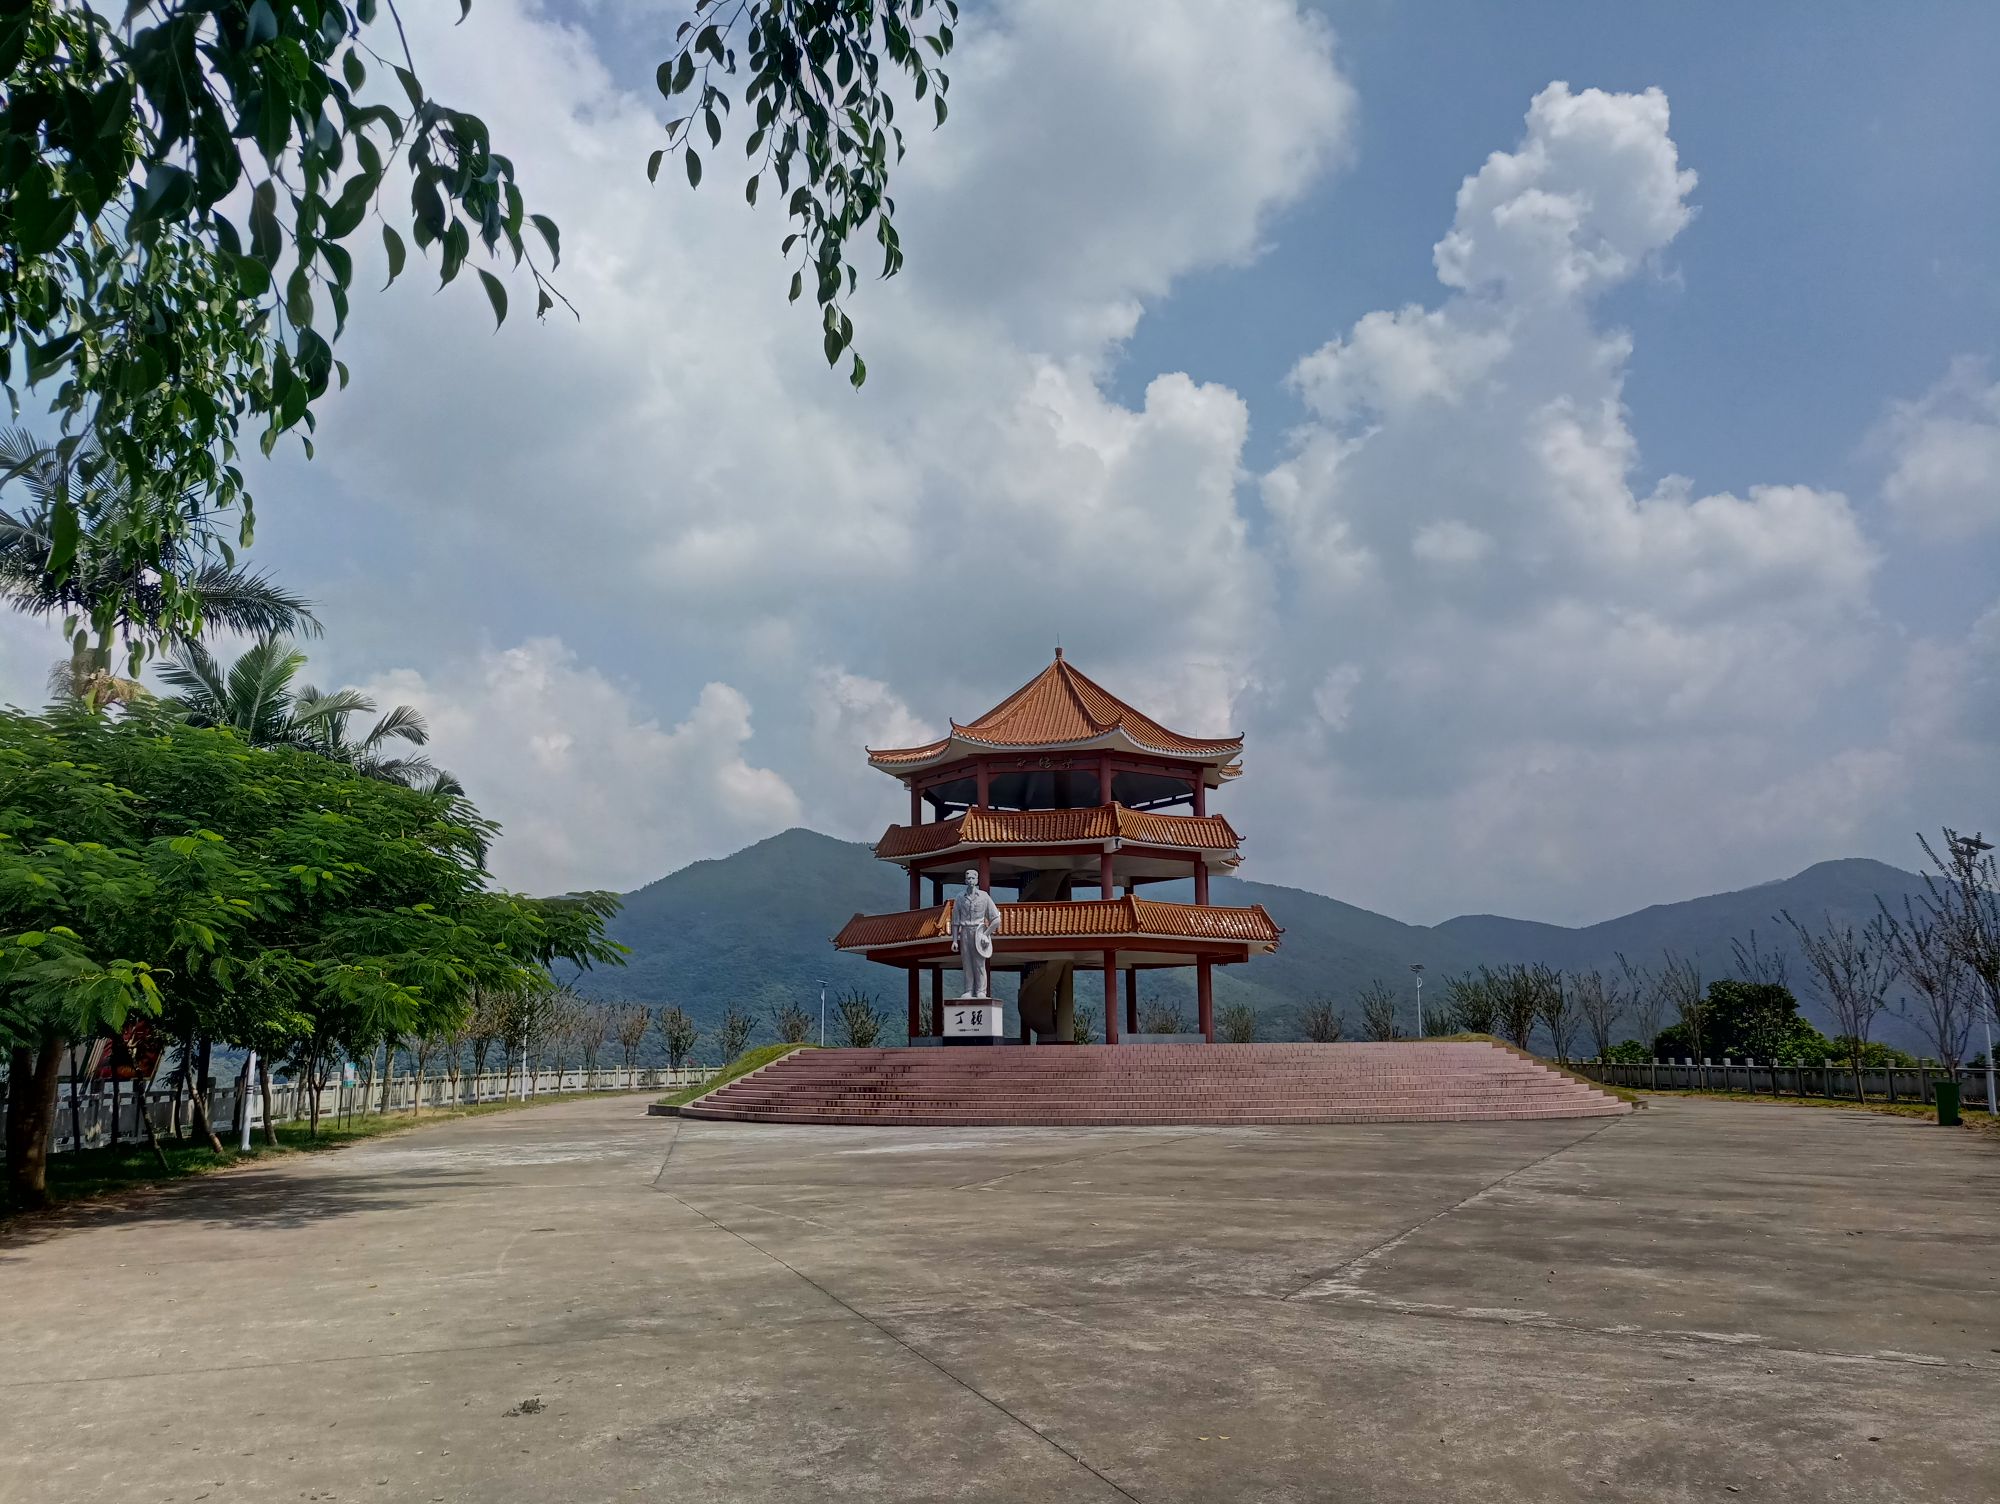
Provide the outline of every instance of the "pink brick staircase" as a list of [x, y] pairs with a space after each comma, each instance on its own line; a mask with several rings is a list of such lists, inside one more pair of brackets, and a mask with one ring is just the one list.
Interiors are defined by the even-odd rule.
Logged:
[[685, 1116], [757, 1122], [918, 1126], [1219, 1125], [1461, 1121], [1609, 1116], [1630, 1111], [1617, 1097], [1500, 1046], [1483, 1042], [1414, 1041], [1393, 1043], [1111, 1046], [798, 1050], [680, 1109]]

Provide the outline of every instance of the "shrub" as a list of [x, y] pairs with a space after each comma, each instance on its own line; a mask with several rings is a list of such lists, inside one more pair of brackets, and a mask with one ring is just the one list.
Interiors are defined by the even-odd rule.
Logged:
[[1298, 1015], [1299, 1028], [1306, 1040], [1313, 1042], [1337, 1042], [1342, 1038], [1343, 1022], [1338, 1006], [1330, 999], [1320, 998], [1308, 1001], [1300, 1007]]
[[1220, 1039], [1228, 1043], [1251, 1043], [1256, 1039], [1258, 1021], [1255, 1009], [1246, 1002], [1233, 1002], [1224, 1005], [1217, 1014], [1217, 1032]]
[[874, 1048], [887, 1020], [887, 1014], [876, 1007], [875, 997], [855, 987], [841, 996], [836, 1003], [837, 1038], [843, 1046], [857, 1048]]
[[814, 1017], [794, 1001], [771, 1008], [771, 1023], [779, 1042], [789, 1044], [805, 1043], [810, 1037], [814, 1028]]
[[1140, 1032], [1148, 1034], [1162, 1034], [1169, 1035], [1188, 1032], [1188, 1022], [1180, 1006], [1158, 999], [1146, 1001], [1141, 1011], [1140, 1020]]
[[1606, 1060], [1611, 1063], [1634, 1064], [1647, 1064], [1654, 1058], [1653, 1052], [1642, 1042], [1628, 1039], [1612, 1047], [1606, 1054]]
[[1397, 999], [1393, 988], [1383, 981], [1371, 981], [1362, 991], [1357, 998], [1364, 1037], [1373, 1041], [1387, 1041], [1400, 1037], [1397, 1016]]
[[755, 1027], [754, 1020], [732, 1002], [717, 1028], [716, 1035], [721, 1064], [727, 1065], [742, 1054]]

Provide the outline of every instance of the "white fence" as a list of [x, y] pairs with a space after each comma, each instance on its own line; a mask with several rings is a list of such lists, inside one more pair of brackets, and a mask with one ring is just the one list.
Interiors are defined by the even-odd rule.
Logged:
[[[1686, 1060], [1625, 1064], [1594, 1061], [1569, 1062], [1573, 1070], [1606, 1084], [1634, 1089], [1733, 1091], [1772, 1095], [1853, 1098], [1858, 1090], [1854, 1068], [1835, 1064], [1804, 1066], [1745, 1060], [1702, 1061]], [[1891, 1102], [1934, 1104], [1936, 1084], [1955, 1079], [1959, 1085], [1963, 1109], [1987, 1111], [1993, 1075], [1987, 1069], [1960, 1068], [1954, 1072], [1935, 1066], [1863, 1066], [1859, 1072], [1859, 1089], [1864, 1096]]]
[[[491, 1072], [483, 1074], [396, 1076], [387, 1083], [386, 1104], [383, 1080], [362, 1078], [352, 1085], [331, 1084], [320, 1092], [319, 1108], [322, 1124], [383, 1112], [408, 1114], [474, 1103], [539, 1097], [561, 1092], [668, 1091], [705, 1081], [711, 1070], [634, 1067], [587, 1071]], [[54, 1152], [144, 1141], [139, 1092], [128, 1082], [114, 1092], [111, 1083], [84, 1081], [82, 1095], [72, 1098], [72, 1082], [62, 1083], [50, 1148]], [[187, 1092], [163, 1077], [144, 1092], [144, 1108], [162, 1140], [172, 1136], [178, 1096], [180, 1123], [185, 1127], [193, 1118]], [[239, 1075], [217, 1079], [209, 1095], [209, 1112], [217, 1135], [240, 1133]], [[272, 1090], [272, 1114], [279, 1124], [308, 1118], [311, 1095], [301, 1082], [275, 1081]], [[251, 1126], [264, 1125], [262, 1095], [253, 1087], [250, 1093]]]

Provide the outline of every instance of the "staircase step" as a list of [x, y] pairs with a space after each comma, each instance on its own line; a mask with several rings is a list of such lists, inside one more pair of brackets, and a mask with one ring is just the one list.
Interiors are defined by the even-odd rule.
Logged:
[[789, 1055], [681, 1109], [687, 1116], [755, 1122], [932, 1126], [1077, 1126], [1481, 1121], [1609, 1116], [1629, 1111], [1624, 1103], [1593, 1085], [1500, 1046], [1481, 1042], [1416, 1042], [1211, 1046], [1158, 1045], [916, 1050], [807, 1050]]

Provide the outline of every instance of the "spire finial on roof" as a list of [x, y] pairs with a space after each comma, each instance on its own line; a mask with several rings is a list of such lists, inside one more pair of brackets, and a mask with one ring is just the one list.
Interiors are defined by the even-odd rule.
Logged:
[[1054, 652], [1055, 659], [1059, 661], [1063, 659], [1064, 655], [1062, 647], [1058, 641], [1055, 647]]

